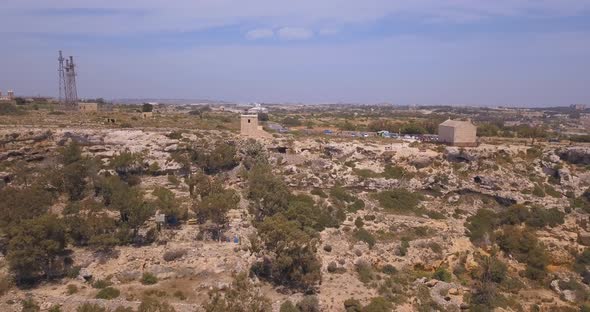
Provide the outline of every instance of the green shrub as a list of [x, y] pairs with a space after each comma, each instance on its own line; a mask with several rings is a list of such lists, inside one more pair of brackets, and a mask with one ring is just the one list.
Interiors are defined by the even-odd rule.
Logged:
[[549, 262], [548, 257], [543, 245], [538, 240], [535, 234], [527, 228], [523, 229], [513, 226], [505, 226], [502, 233], [497, 240], [501, 250], [511, 254], [520, 262], [528, 264], [524, 273], [527, 277], [534, 280], [539, 280], [545, 277], [546, 273], [546, 266]]
[[185, 295], [182, 291], [178, 290], [174, 292], [173, 295], [175, 297], [182, 301], [186, 300], [187, 297]]
[[144, 297], [139, 306], [137, 312], [175, 312], [175, 310], [172, 306], [165, 302], [161, 302], [156, 299], [152, 297]]
[[8, 276], [4, 275], [0, 275], [0, 297], [4, 295], [6, 293], [12, 288], [12, 282], [10, 278]]
[[350, 299], [345, 300], [343, 304], [344, 304], [345, 312], [361, 312], [362, 308], [362, 306], [359, 300], [352, 298], [348, 298]]
[[561, 198], [562, 196], [562, 194], [554, 189], [551, 185], [545, 184], [545, 193], [550, 196], [556, 198]]
[[47, 311], [50, 312], [62, 312], [60, 305], [54, 305], [50, 307]]
[[471, 216], [466, 219], [465, 226], [467, 230], [467, 235], [474, 244], [483, 244], [493, 242], [494, 232], [495, 229], [498, 224], [497, 216], [495, 212], [487, 209], [479, 209], [475, 215]]
[[422, 195], [418, 193], [413, 193], [408, 191], [404, 189], [392, 189], [394, 190], [383, 191], [378, 193], [372, 194], [372, 197], [377, 200], [384, 209], [395, 212], [407, 212], [415, 210], [419, 204], [423, 199]]
[[112, 287], [107, 287], [102, 289], [97, 293], [96, 298], [99, 299], [105, 299], [110, 300], [119, 297], [120, 293], [121, 292], [117, 289]]
[[81, 305], [76, 309], [76, 312], [107, 312], [106, 308], [103, 307], [97, 304], [85, 303]]
[[399, 251], [400, 251], [400, 255], [403, 256], [407, 255], [408, 249], [410, 247], [409, 242], [407, 238], [402, 238], [401, 241]]
[[148, 272], [144, 272], [141, 279], [141, 283], [144, 285], [152, 285], [157, 283], [158, 281], [157, 277], [154, 275]]
[[375, 278], [374, 277], [373, 271], [371, 265], [367, 262], [362, 260], [357, 263], [356, 268], [356, 272], [357, 270], [359, 280], [364, 283], [368, 283]]
[[68, 284], [67, 287], [67, 294], [70, 295], [74, 294], [78, 292], [78, 287], [76, 285], [72, 284]]
[[103, 289], [112, 285], [113, 284], [109, 281], [105, 280], [98, 279], [100, 280], [96, 280], [92, 285], [93, 288], [99, 289]]
[[356, 227], [358, 228], [362, 228], [364, 225], [364, 224], [363, 220], [359, 217], [357, 217], [354, 222]]
[[313, 195], [316, 195], [322, 198], [327, 198], [328, 196], [324, 193], [322, 189], [317, 188], [313, 188], [315, 189], [312, 189], [310, 193]]
[[367, 306], [363, 307], [362, 312], [389, 312], [393, 310], [393, 306], [391, 302], [387, 301], [385, 298], [381, 297], [377, 297], [372, 299], [371, 299], [370, 303]]
[[379, 176], [379, 174], [374, 171], [370, 169], [362, 169], [354, 168], [353, 171], [354, 174], [363, 179], [371, 178], [375, 178]]
[[383, 266], [381, 270], [384, 274], [391, 275], [398, 273], [396, 267], [390, 264], [387, 264]]
[[398, 166], [386, 165], [382, 174], [382, 178], [383, 177], [387, 179], [400, 179], [403, 177], [410, 177], [408, 174], [402, 167]]
[[433, 278], [438, 280], [446, 282], [450, 282], [452, 280], [452, 276], [450, 272], [443, 268], [439, 268], [434, 272], [433, 277]]
[[347, 203], [349, 203], [353, 202], [356, 198], [356, 197], [350, 194], [347, 190], [342, 187], [337, 185], [333, 187], [330, 191], [330, 196], [337, 200]]
[[279, 312], [299, 312], [299, 309], [289, 300], [286, 301], [282, 303], [284, 304], [281, 304]]
[[357, 199], [348, 207], [348, 211], [353, 213], [363, 209], [365, 208], [365, 204], [363, 200], [359, 199]]
[[21, 312], [36, 312], [40, 311], [40, 307], [39, 306], [34, 299], [30, 298], [27, 298], [21, 302], [22, 308]]
[[298, 302], [296, 306], [300, 312], [320, 312], [320, 310], [319, 301], [317, 297], [312, 295], [307, 295], [302, 298], [302, 300]]
[[532, 192], [533, 195], [539, 197], [544, 197], [546, 196], [545, 192], [542, 187], [536, 184], [535, 184], [534, 188]]
[[371, 248], [375, 245], [376, 241], [376, 240], [372, 234], [363, 228], [361, 228], [354, 231], [353, 236], [356, 240], [366, 242], [369, 246], [369, 248]]

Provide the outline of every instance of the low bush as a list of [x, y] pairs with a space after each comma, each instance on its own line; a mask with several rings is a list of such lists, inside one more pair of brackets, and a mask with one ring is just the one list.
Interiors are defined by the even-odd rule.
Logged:
[[97, 304], [85, 303], [81, 305], [76, 309], [76, 312], [107, 312], [106, 308], [103, 307]]
[[185, 255], [187, 254], [187, 250], [183, 249], [178, 249], [174, 250], [170, 250], [165, 252], [163, 256], [163, 259], [168, 262], [176, 260], [181, 258]]
[[68, 284], [67, 287], [67, 294], [70, 295], [74, 294], [78, 292], [78, 287], [76, 285], [72, 284]]
[[98, 289], [103, 289], [112, 285], [111, 281], [103, 280], [100, 279], [93, 282], [92, 287]]
[[415, 210], [420, 203], [423, 199], [422, 195], [418, 193], [413, 193], [404, 189], [394, 189], [372, 194], [372, 197], [377, 200], [384, 209], [389, 211], [402, 213], [411, 211]]
[[433, 278], [438, 280], [446, 282], [450, 282], [452, 278], [452, 276], [450, 272], [443, 268], [439, 268], [434, 272], [433, 277]]
[[173, 296], [182, 301], [186, 300], [187, 297], [185, 295], [182, 291], [178, 290], [173, 293]]
[[11, 280], [8, 276], [4, 275], [0, 275], [0, 297], [4, 295], [6, 293], [12, 288], [12, 284]]
[[356, 270], [358, 274], [358, 277], [360, 281], [366, 284], [367, 283], [368, 283], [375, 278], [374, 277], [373, 271], [371, 266], [368, 262], [361, 260], [356, 265]]
[[286, 301], [282, 303], [284, 304], [281, 304], [279, 312], [299, 312], [299, 309], [289, 300]]
[[390, 264], [387, 264], [383, 266], [381, 270], [383, 274], [392, 275], [397, 273], [397, 271], [396, 267]]
[[359, 300], [352, 298], [346, 299], [343, 304], [345, 305], [344, 306], [345, 312], [361, 312], [362, 308], [362, 305]]
[[319, 305], [319, 301], [317, 297], [312, 295], [306, 295], [298, 302], [296, 306], [300, 312], [320, 312], [321, 310]]
[[366, 242], [369, 246], [369, 248], [371, 248], [375, 245], [376, 241], [376, 240], [372, 234], [363, 228], [361, 228], [354, 231], [353, 236], [356, 240]]
[[96, 298], [99, 299], [103, 299], [110, 300], [119, 297], [120, 293], [121, 292], [117, 289], [112, 287], [107, 287], [102, 289], [97, 293]]
[[154, 275], [148, 272], [144, 272], [141, 279], [141, 283], [144, 285], [152, 285], [157, 283], [158, 281], [157, 277]]

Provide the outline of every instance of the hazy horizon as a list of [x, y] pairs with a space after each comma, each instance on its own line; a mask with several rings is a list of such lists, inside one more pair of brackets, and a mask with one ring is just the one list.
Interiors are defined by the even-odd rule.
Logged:
[[590, 103], [590, 2], [583, 0], [444, 1], [428, 0], [401, 1], [385, 0], [353, 1], [349, 0], [299, 1], [254, 0], [248, 2], [223, 0], [181, 1], [137, 0], [124, 1], [102, 0], [77, 1], [5, 0], [0, 3], [0, 90], [14, 89], [16, 94], [57, 96], [57, 50], [74, 56], [78, 67], [78, 92], [80, 97], [185, 99], [207, 99], [237, 102], [354, 103], [370, 104], [386, 102], [399, 105], [529, 106], [540, 107]]

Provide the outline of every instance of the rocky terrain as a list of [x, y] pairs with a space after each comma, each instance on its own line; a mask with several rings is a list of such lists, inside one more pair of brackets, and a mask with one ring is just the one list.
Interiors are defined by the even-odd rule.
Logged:
[[[474, 295], [483, 291], [478, 286], [484, 258], [492, 256], [503, 264], [505, 279], [497, 283], [497, 309], [504, 311], [578, 311], [590, 297], [587, 269], [574, 268], [590, 243], [589, 211], [585, 208], [590, 182], [590, 147], [553, 145], [482, 145], [472, 148], [459, 148], [423, 143], [400, 143], [377, 139], [355, 139], [277, 136], [260, 142], [276, 176], [281, 177], [293, 194], [309, 194], [318, 206], [332, 208], [345, 213], [339, 225], [321, 229], [317, 256], [321, 265], [321, 279], [314, 291], [322, 311], [345, 311], [346, 300], [354, 297], [365, 307], [376, 297], [387, 298], [395, 311], [473, 310]], [[77, 275], [41, 282], [33, 288], [10, 287], [0, 298], [0, 311], [21, 311], [21, 301], [32, 297], [44, 312], [57, 305], [64, 311], [73, 311], [83, 303], [94, 303], [113, 309], [119, 306], [138, 307], [142, 297], [148, 293], [168, 302], [178, 311], [201, 311], [212, 291], [229, 289], [236, 274], [249, 271], [264, 256], [253, 248], [251, 240], [257, 233], [247, 194], [248, 184], [242, 172], [248, 147], [254, 144], [228, 131], [187, 131], [114, 129], [53, 129], [8, 127], [0, 130], [0, 183], [6, 188], [26, 174], [11, 165], [23, 161], [31, 168], [49, 168], [55, 165], [61, 148], [73, 140], [80, 144], [84, 156], [98, 160], [105, 166], [123, 151], [142, 155], [141, 187], [149, 199], [156, 186], [172, 190], [183, 206], [191, 207], [191, 193], [185, 179], [200, 168], [193, 163], [187, 166], [176, 156], [190, 146], [206, 147], [213, 143], [234, 144], [239, 148], [236, 157], [241, 164], [223, 172], [225, 185], [239, 194], [239, 205], [229, 212], [225, 235], [228, 240], [202, 239], [201, 226], [192, 222], [193, 212], [177, 226], [163, 228], [155, 241], [141, 246], [121, 245], [106, 251], [70, 245], [71, 259], [80, 270]], [[532, 249], [520, 250], [499, 238], [494, 242], [487, 232], [480, 240], [475, 234], [478, 211], [485, 209], [495, 212], [499, 219], [514, 212], [515, 207], [532, 208], [531, 219], [540, 211], [551, 211], [563, 217], [559, 222], [546, 221], [538, 226], [527, 218], [516, 223], [492, 222], [493, 230], [509, 231], [524, 226], [530, 227], [547, 257], [541, 278], [532, 278], [523, 271], [533, 264], [517, 254], [529, 254]], [[251, 275], [256, 290], [269, 298], [276, 312], [286, 299], [298, 303], [307, 293], [292, 290]], [[399, 190], [421, 195], [415, 202], [387, 205], [384, 192]], [[106, 280], [122, 294], [114, 299], [96, 299], [98, 288], [91, 286], [95, 280]], [[51, 211], [61, 214], [68, 201], [62, 196], [51, 206]], [[0, 270], [5, 277], [12, 275], [3, 254], [0, 258]], [[147, 271], [159, 281], [152, 285], [142, 283], [141, 278]], [[163, 255], [176, 250], [181, 256], [167, 261]], [[144, 232], [156, 225], [152, 217], [140, 230]], [[97, 174], [102, 175], [117, 169], [104, 167]], [[395, 200], [405, 198], [403, 194], [390, 196]], [[156, 162], [155, 170], [145, 173]], [[507, 223], [517, 228], [505, 228]]]

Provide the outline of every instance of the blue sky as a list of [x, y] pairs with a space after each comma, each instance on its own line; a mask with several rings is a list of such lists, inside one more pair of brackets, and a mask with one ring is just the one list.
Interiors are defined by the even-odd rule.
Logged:
[[74, 55], [79, 66], [78, 87], [80, 96], [113, 98], [140, 97], [171, 98], [201, 98], [239, 101], [324, 103], [329, 102], [392, 103], [396, 104], [505, 105], [542, 106], [590, 102], [590, 0], [362, 0], [301, 0], [297, 1], [275, 0], [179, 0], [175, 1], [143, 0], [116, 1], [112, 0], [1, 0], [0, 7], [0, 90], [15, 89], [17, 94], [57, 95], [57, 51], [61, 49], [67, 55]]

